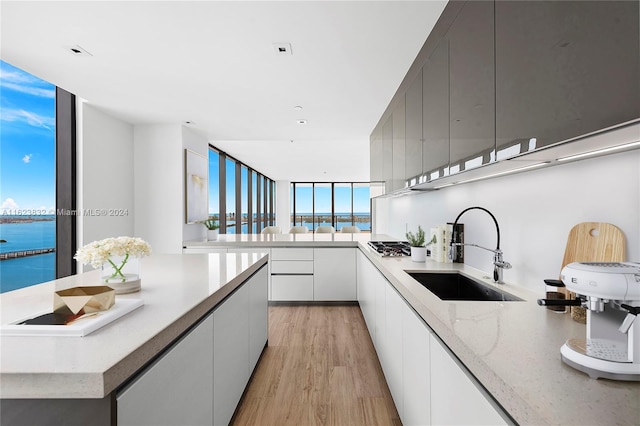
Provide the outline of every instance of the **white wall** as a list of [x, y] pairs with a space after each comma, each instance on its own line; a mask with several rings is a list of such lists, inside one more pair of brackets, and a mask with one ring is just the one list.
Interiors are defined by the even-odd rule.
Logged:
[[78, 248], [93, 241], [116, 236], [134, 236], [134, 202], [133, 147], [133, 126], [109, 115], [80, 100], [77, 110], [79, 115], [77, 132], [78, 164], [77, 194], [78, 198]]
[[[206, 138], [186, 127], [182, 127], [182, 147], [202, 155], [208, 158], [208, 142]], [[206, 227], [201, 224], [185, 224], [185, 211], [183, 207], [182, 225], [183, 224], [182, 241], [206, 239]], [[183, 154], [181, 178], [181, 182], [184, 182], [184, 152]], [[181, 196], [180, 200], [184, 200], [184, 183], [183, 183]]]
[[135, 234], [150, 243], [154, 253], [181, 253], [184, 216], [183, 185], [183, 164], [182, 125], [135, 125], [134, 130], [135, 222]]
[[278, 180], [276, 183], [276, 204], [275, 208], [276, 222], [276, 226], [280, 227], [283, 233], [287, 233], [291, 226], [290, 222], [291, 206], [290, 194], [291, 192], [291, 181]]
[[[496, 216], [501, 229], [501, 246], [505, 260], [513, 264], [513, 269], [504, 271], [505, 281], [525, 286], [542, 294], [544, 290], [543, 278], [558, 278], [569, 230], [576, 224], [589, 221], [613, 223], [622, 230], [627, 240], [627, 260], [640, 261], [640, 151], [636, 150], [513, 175], [446, 188], [434, 192], [416, 193], [403, 197], [375, 199], [376, 219], [376, 232], [388, 234], [403, 239], [406, 229], [415, 230], [419, 224], [426, 230], [438, 223], [453, 222], [458, 214], [468, 206], [484, 206]], [[487, 214], [477, 209], [464, 214], [460, 220], [465, 226], [465, 242], [496, 248], [495, 224]], [[485, 271], [492, 271], [492, 253], [468, 246], [465, 250], [465, 263]]]

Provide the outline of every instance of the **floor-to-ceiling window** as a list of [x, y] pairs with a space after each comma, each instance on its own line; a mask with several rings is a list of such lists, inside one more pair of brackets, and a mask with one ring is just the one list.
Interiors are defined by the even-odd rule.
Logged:
[[211, 148], [209, 151], [209, 217], [219, 221], [220, 219], [220, 156], [217, 150]]
[[291, 226], [302, 225], [307, 226], [310, 230], [314, 230], [319, 226], [333, 226], [337, 231], [346, 226], [357, 226], [362, 232], [371, 232], [370, 202], [369, 183], [303, 183], [293, 182], [291, 186]]
[[371, 202], [370, 187], [368, 183], [353, 183], [353, 193], [352, 197], [353, 215], [353, 225], [358, 226], [362, 231], [371, 232]]
[[333, 222], [332, 213], [333, 210], [332, 205], [332, 183], [316, 183], [313, 190], [314, 194], [314, 207], [313, 214], [314, 220], [313, 229], [315, 229], [319, 226], [331, 226]]
[[237, 192], [236, 183], [236, 170], [235, 163], [231, 158], [226, 158], [225, 176], [226, 194], [226, 233], [229, 234], [236, 234], [236, 190]]
[[251, 200], [252, 212], [252, 216], [251, 220], [252, 224], [251, 228], [253, 234], [257, 233], [258, 228], [257, 219], [259, 209], [258, 202], [258, 175], [255, 171], [251, 171], [251, 181], [252, 195]]
[[311, 229], [313, 229], [314, 218], [313, 216], [314, 212], [313, 205], [313, 184], [309, 183], [293, 183], [294, 193], [294, 208], [292, 212], [294, 219], [293, 226], [306, 226]]
[[[5, 62], [0, 60], [0, 108], [1, 112], [0, 141], [0, 293], [63, 277], [75, 273], [75, 263], [72, 258], [75, 251], [75, 152], [75, 96], [43, 80]], [[72, 211], [72, 215], [58, 217], [57, 210]]]
[[220, 232], [229, 234], [244, 233], [260, 233], [264, 226], [271, 221], [275, 220], [272, 188], [273, 190], [275, 182], [240, 161], [210, 145], [209, 154], [209, 207], [210, 216], [220, 220]]
[[343, 226], [351, 226], [353, 223], [353, 208], [352, 185], [351, 183], [334, 183], [334, 221], [336, 230], [341, 230]]
[[241, 212], [240, 221], [241, 223], [239, 232], [244, 234], [249, 233], [249, 222], [248, 209], [249, 201], [248, 186], [249, 182], [248, 169], [246, 165], [241, 165], [241, 186], [240, 190], [241, 208]]

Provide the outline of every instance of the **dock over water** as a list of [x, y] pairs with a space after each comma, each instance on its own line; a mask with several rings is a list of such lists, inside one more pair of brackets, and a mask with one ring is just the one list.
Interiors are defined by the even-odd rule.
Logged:
[[31, 256], [51, 253], [55, 252], [55, 248], [46, 248], [42, 249], [23, 250], [4, 253], [0, 253], [0, 260], [4, 260], [13, 259]]

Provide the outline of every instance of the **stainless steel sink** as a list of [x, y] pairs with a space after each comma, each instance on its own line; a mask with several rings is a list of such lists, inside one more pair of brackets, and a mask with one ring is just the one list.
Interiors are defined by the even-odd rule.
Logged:
[[426, 272], [404, 271], [442, 300], [488, 301], [522, 301], [522, 299], [505, 292], [496, 289], [456, 272]]

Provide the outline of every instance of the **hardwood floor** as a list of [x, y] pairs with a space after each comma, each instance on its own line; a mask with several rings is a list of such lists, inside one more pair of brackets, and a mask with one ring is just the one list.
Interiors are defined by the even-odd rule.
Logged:
[[402, 425], [394, 405], [359, 307], [355, 305], [307, 305], [281, 306], [269, 307], [269, 343], [232, 421], [235, 426], [246, 425]]

